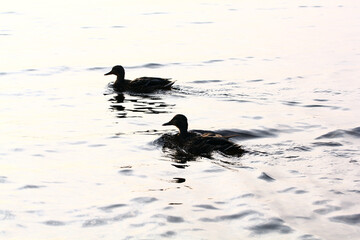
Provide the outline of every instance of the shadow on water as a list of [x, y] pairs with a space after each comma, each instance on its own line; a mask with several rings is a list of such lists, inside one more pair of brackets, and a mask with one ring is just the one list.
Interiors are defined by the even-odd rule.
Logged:
[[176, 104], [171, 104], [167, 103], [163, 100], [161, 96], [156, 95], [142, 94], [130, 94], [126, 93], [114, 92], [114, 93], [107, 95], [111, 97], [107, 100], [110, 102], [110, 109], [115, 112], [118, 118], [127, 118], [142, 117], [143, 114], [154, 114], [169, 113]]

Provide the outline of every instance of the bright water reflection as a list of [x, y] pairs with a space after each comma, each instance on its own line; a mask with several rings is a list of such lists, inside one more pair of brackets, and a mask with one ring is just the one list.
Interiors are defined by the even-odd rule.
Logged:
[[[174, 238], [179, 239], [324, 239], [359, 238], [360, 208], [357, 200], [360, 191], [359, 162], [359, 82], [359, 3], [352, 1], [231, 1], [195, 1], [178, 4], [161, 1], [131, 1], [84, 2], [12, 1], [3, 3], [0, 12], [0, 53], [1, 57], [0, 84], [0, 167], [0, 239], [140, 239]], [[153, 143], [161, 134], [175, 130], [162, 126], [177, 112], [188, 116], [190, 128], [243, 134], [233, 140], [251, 152], [240, 158], [228, 157], [215, 153], [212, 158], [187, 159], [169, 154]], [[107, 87], [110, 79], [102, 76], [115, 64], [125, 65], [128, 79], [144, 76], [169, 77], [177, 80], [174, 91], [149, 94], [116, 93]]]

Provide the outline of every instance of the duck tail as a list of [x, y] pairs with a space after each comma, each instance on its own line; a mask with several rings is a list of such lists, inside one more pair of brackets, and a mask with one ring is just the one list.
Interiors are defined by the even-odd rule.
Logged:
[[169, 81], [169, 83], [165, 84], [163, 88], [166, 89], [170, 89], [175, 82], [176, 81]]

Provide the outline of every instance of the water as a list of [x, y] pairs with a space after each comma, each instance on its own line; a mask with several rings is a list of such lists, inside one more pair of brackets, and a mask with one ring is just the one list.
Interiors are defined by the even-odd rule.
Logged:
[[[355, 239], [360, 237], [360, 207], [358, 203], [360, 188], [359, 153], [360, 48], [359, 5], [356, 1], [221, 1], [195, 1], [179, 4], [150, 1], [121, 2], [121, 1], [84, 2], [13, 1], [2, 4], [0, 14], [0, 42], [1, 46], [0, 95], [0, 166], [0, 239], [159, 239], [163, 238], [184, 239]], [[246, 133], [251, 136], [232, 139], [250, 152], [239, 159], [215, 153], [212, 159], [198, 158], [192, 161], [180, 161], [153, 143], [162, 134], [176, 129], [160, 126], [179, 112], [188, 116], [190, 129], [217, 130]], [[107, 85], [115, 77], [102, 75], [117, 64], [125, 65], [127, 78], [146, 76], [170, 77], [177, 81], [174, 91], [147, 95], [115, 94]]]

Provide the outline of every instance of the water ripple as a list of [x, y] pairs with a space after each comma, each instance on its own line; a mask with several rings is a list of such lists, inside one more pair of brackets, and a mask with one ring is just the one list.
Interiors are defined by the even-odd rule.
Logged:
[[340, 129], [333, 131], [327, 133], [316, 138], [317, 139], [326, 139], [331, 138], [329, 139], [335, 138], [351, 136], [351, 137], [355, 137], [359, 138], [360, 136], [360, 127], [358, 127], [348, 130], [344, 130]]
[[360, 214], [353, 214], [349, 215], [344, 215], [332, 217], [329, 219], [334, 222], [338, 222], [347, 224], [354, 225], [360, 224]]
[[218, 216], [214, 218], [203, 218], [199, 219], [200, 221], [205, 222], [215, 222], [226, 221], [240, 219], [250, 215], [256, 214], [260, 214], [256, 211], [252, 210], [246, 210], [244, 211], [236, 214], [224, 215]]
[[268, 222], [256, 225], [253, 226], [249, 228], [254, 234], [258, 234], [258, 235], [271, 233], [276, 232], [282, 234], [287, 234], [293, 232], [293, 229], [285, 225], [283, 220], [278, 218], [273, 218], [268, 221]]

